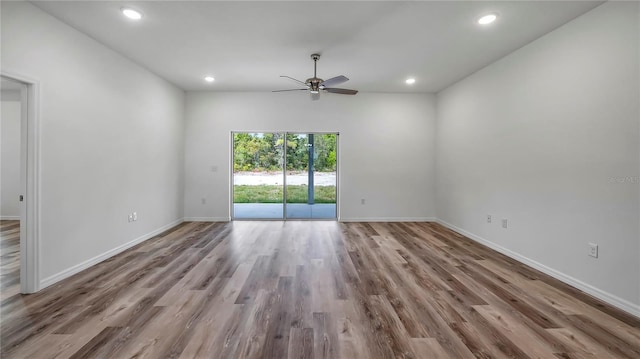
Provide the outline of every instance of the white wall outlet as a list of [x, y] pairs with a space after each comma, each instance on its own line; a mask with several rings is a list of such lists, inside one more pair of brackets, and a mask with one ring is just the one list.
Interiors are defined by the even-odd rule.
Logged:
[[598, 245], [593, 243], [589, 243], [589, 256], [596, 258], [598, 258]]
[[218, 172], [218, 167], [219, 166], [213, 165], [209, 168], [211, 168], [211, 172]]
[[491, 215], [487, 215], [487, 220], [486, 218], [487, 223], [492, 223], [492, 217]]
[[133, 212], [132, 215], [133, 221], [137, 221], [138, 218], [137, 213], [138, 212]]
[[204, 204], [202, 205], [206, 204], [206, 198], [201, 198], [201, 204]]
[[366, 201], [365, 199], [361, 199], [361, 205], [365, 205]]
[[508, 223], [507, 219], [502, 219], [502, 228], [506, 228], [508, 227]]

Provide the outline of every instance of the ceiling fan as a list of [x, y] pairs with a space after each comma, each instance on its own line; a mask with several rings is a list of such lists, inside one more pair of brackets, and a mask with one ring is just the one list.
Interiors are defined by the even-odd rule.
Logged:
[[321, 91], [331, 93], [351, 95], [355, 95], [358, 91], [349, 89], [337, 88], [330, 87], [347, 81], [350, 79], [342, 75], [325, 80], [318, 78], [316, 73], [317, 67], [317, 62], [320, 58], [320, 54], [312, 54], [311, 58], [314, 62], [314, 76], [308, 79], [304, 82], [288, 76], [279, 76], [281, 77], [290, 79], [301, 85], [305, 86], [305, 88], [281, 90], [275, 90], [272, 92], [301, 91], [309, 91], [311, 96], [311, 100], [319, 100]]

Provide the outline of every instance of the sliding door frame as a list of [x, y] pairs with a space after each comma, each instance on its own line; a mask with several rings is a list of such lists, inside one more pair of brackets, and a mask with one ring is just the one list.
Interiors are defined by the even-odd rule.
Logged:
[[[230, 217], [232, 221], [238, 220], [253, 221], [277, 221], [281, 220], [285, 221], [290, 220], [303, 221], [307, 220], [322, 221], [340, 221], [339, 199], [340, 165], [341, 161], [340, 140], [340, 133], [337, 131], [310, 131], [306, 132], [302, 131], [248, 131], [234, 130], [230, 132], [230, 145], [231, 149], [230, 168], [230, 195], [229, 199], [230, 203]], [[283, 177], [283, 196], [282, 200], [283, 210], [283, 214], [282, 218], [235, 218], [235, 206], [234, 197], [235, 185], [234, 174], [235, 152], [234, 135], [238, 133], [267, 133], [280, 134], [284, 135], [282, 173]], [[336, 134], [336, 177], [335, 183], [336, 189], [336, 209], [335, 218], [287, 218], [287, 172], [287, 135], [291, 134], [298, 135], [303, 134], [308, 135], [310, 134], [317, 135]]]

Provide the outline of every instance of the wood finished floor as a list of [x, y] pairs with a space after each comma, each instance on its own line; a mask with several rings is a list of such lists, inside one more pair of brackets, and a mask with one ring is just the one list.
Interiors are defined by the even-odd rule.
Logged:
[[624, 313], [434, 223], [350, 223], [292, 222], [185, 223], [37, 294], [9, 296], [1, 301], [1, 358], [7, 358], [455, 358], [640, 358], [640, 321]]
[[0, 300], [3, 300], [20, 292], [20, 267], [19, 256], [20, 246], [20, 222], [13, 220], [0, 220]]

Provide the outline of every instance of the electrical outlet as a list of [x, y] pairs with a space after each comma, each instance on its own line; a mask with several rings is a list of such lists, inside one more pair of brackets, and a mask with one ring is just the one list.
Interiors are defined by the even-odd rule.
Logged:
[[133, 212], [132, 215], [133, 221], [137, 221], [138, 217], [137, 216], [137, 212]]
[[365, 199], [361, 199], [361, 205], [365, 205], [366, 202]]
[[598, 245], [593, 243], [589, 243], [589, 256], [596, 258], [598, 258]]
[[502, 219], [502, 226], [503, 228], [507, 228], [508, 227], [508, 223], [507, 219]]
[[492, 217], [491, 215], [487, 215], [487, 220], [486, 218], [487, 223], [492, 223]]
[[218, 172], [218, 166], [214, 165], [212, 165], [211, 168], [211, 172]]
[[206, 198], [201, 198], [201, 204], [204, 204], [202, 205], [206, 204]]

